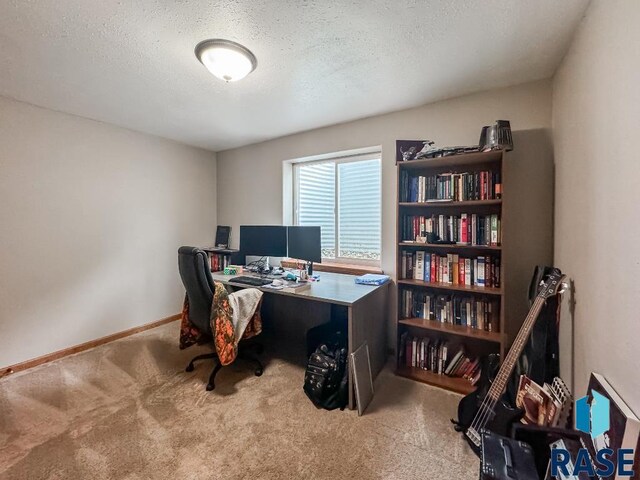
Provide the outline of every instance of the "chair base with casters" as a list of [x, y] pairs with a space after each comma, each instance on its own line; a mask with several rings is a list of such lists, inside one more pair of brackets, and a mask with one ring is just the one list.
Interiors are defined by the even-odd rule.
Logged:
[[[244, 345], [240, 344], [238, 348], [238, 358], [252, 362], [256, 367], [254, 371], [255, 376], [262, 376], [264, 369], [263, 365], [256, 355], [263, 353], [263, 346], [259, 344]], [[206, 388], [207, 391], [212, 391], [215, 387], [215, 378], [217, 374], [222, 368], [223, 366], [220, 362], [216, 353], [199, 354], [191, 360], [185, 370], [187, 372], [192, 372], [195, 368], [194, 362], [206, 359], [213, 359], [217, 362], [211, 373]]]

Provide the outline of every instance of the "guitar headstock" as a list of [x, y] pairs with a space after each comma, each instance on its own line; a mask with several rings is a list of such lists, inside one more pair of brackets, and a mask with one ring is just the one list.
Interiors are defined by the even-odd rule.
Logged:
[[545, 282], [541, 283], [541, 286], [538, 295], [538, 297], [545, 299], [545, 300], [563, 292], [568, 286], [562, 281], [567, 277], [563, 274], [557, 269], [556, 269], [549, 274]]

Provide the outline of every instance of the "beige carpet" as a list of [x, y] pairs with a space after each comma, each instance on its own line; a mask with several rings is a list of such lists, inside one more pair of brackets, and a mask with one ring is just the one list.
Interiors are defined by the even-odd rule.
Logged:
[[317, 411], [302, 393], [303, 368], [279, 358], [269, 358], [264, 375], [256, 378], [246, 365], [231, 366], [219, 372], [216, 391], [207, 393], [203, 387], [212, 365], [207, 360], [189, 374], [182, 369], [197, 352], [196, 347], [180, 352], [176, 346], [178, 323], [173, 323], [0, 380], [0, 477], [5, 479], [274, 479], [477, 479], [478, 461], [448, 421], [456, 411], [458, 396], [382, 372], [376, 383], [376, 396], [363, 418], [350, 411]]

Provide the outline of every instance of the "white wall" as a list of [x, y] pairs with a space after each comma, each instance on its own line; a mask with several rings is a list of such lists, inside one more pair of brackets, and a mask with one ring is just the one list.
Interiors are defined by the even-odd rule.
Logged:
[[[640, 297], [640, 229], [638, 225], [640, 198], [640, 168], [638, 137], [640, 130], [640, 3], [636, 0], [593, 0], [553, 83], [553, 129], [556, 169], [555, 262], [575, 281], [574, 348], [575, 392], [579, 396], [585, 393], [590, 371], [604, 374], [633, 410], [640, 415], [640, 323], [637, 302]], [[564, 360], [570, 358], [571, 336], [564, 334], [562, 348]], [[565, 307], [562, 325], [568, 328], [571, 317], [569, 309]], [[562, 367], [564, 377], [570, 377], [572, 365], [564, 363]]]
[[0, 366], [5, 366], [172, 315], [180, 312], [183, 292], [177, 270], [177, 248], [183, 244], [212, 244], [216, 222], [216, 169], [215, 154], [162, 139], [0, 97]]
[[[396, 177], [395, 156], [395, 140], [430, 138], [440, 145], [477, 145], [481, 127], [500, 119], [510, 119], [514, 131], [531, 133], [519, 136], [523, 142], [515, 147], [524, 151], [538, 138], [548, 138], [551, 121], [551, 81], [539, 81], [518, 86], [479, 93], [398, 112], [373, 117], [296, 134], [248, 146], [218, 153], [218, 220], [222, 224], [232, 225], [235, 233], [232, 243], [238, 241], [237, 231], [240, 224], [277, 224], [283, 221], [282, 177], [283, 161], [291, 159], [378, 145], [382, 145], [382, 268], [395, 278]], [[393, 315], [390, 311], [389, 337], [392, 345], [395, 332]]]

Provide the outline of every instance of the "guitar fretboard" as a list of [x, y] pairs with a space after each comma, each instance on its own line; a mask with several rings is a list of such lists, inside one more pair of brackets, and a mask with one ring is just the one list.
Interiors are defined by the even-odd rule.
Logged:
[[534, 302], [524, 322], [506, 357], [487, 394], [489, 396], [496, 401], [501, 397], [505, 389], [514, 367], [524, 348], [534, 324], [545, 302], [544, 297], [538, 296]]

